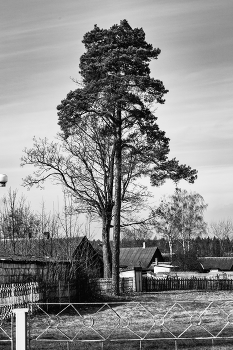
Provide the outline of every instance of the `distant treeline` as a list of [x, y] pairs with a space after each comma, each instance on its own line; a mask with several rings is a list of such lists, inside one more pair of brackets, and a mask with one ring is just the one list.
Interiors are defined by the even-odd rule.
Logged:
[[[208, 237], [202, 238], [198, 237], [190, 240], [190, 252], [194, 253], [198, 256], [214, 256], [216, 257], [233, 255], [233, 241], [228, 238], [223, 239], [219, 239], [215, 237], [212, 238]], [[158, 247], [162, 253], [169, 253], [169, 246], [167, 240], [163, 238], [159, 239], [152, 239], [142, 240], [144, 239], [136, 240], [127, 240], [123, 239], [121, 242], [121, 247], [139, 247], [143, 245], [144, 241], [147, 247], [154, 246]], [[180, 240], [174, 240], [173, 245], [173, 250], [175, 254], [179, 253], [182, 249]]]

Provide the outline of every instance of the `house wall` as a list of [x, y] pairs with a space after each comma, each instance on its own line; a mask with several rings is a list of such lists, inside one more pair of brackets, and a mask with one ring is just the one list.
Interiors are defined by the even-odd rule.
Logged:
[[60, 280], [67, 281], [69, 275], [70, 265], [68, 262], [62, 263], [56, 263], [36, 261], [24, 261], [4, 260], [0, 260], [0, 284], [13, 283], [22, 283], [34, 281], [43, 282], [55, 282]]
[[122, 271], [120, 273], [120, 278], [133, 278], [135, 274], [135, 272], [133, 268], [132, 270]]
[[158, 262], [164, 262], [164, 259], [159, 249], [158, 248], [154, 257], [155, 260], [156, 258]]
[[155, 265], [154, 268], [154, 273], [158, 273], [162, 272], [167, 273], [171, 272], [171, 268], [169, 266], [165, 266]]
[[141, 292], [142, 290], [142, 269], [137, 267], [134, 267], [134, 268], [130, 270], [122, 271], [120, 273], [120, 278], [132, 278], [133, 280], [133, 291], [137, 292]]
[[44, 266], [43, 265], [31, 262], [27, 262], [7, 261], [1, 261], [0, 264], [0, 284], [11, 283], [18, 283], [34, 281], [41, 279], [43, 275], [43, 270]]

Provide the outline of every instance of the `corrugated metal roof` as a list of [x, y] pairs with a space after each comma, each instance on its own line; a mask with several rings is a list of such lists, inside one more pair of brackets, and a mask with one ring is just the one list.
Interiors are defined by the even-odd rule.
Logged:
[[201, 257], [198, 259], [204, 270], [218, 269], [224, 271], [228, 271], [232, 270], [233, 266], [233, 257]]
[[143, 268], [148, 268], [158, 255], [159, 259], [161, 256], [161, 254], [158, 248], [159, 247], [145, 247], [147, 248], [139, 247], [135, 247], [131, 248], [121, 248], [120, 251], [120, 266], [140, 266]]

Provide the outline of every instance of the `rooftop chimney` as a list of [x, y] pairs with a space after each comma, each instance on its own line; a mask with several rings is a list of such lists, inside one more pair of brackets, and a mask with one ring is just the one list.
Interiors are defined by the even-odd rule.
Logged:
[[45, 239], [49, 239], [50, 237], [50, 233], [48, 232], [43, 232], [43, 235]]

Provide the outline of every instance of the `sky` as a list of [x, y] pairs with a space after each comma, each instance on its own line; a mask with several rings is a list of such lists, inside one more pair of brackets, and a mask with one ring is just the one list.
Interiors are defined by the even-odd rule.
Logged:
[[[79, 79], [79, 60], [84, 51], [83, 36], [97, 24], [101, 28], [108, 28], [124, 19], [133, 27], [144, 28], [147, 42], [162, 50], [158, 60], [151, 62], [151, 77], [162, 80], [168, 92], [165, 104], [159, 106], [156, 112], [160, 128], [166, 132], [166, 136], [170, 138], [171, 158], [176, 157], [180, 162], [198, 170], [198, 178], [194, 185], [181, 181], [180, 187], [201, 194], [208, 205], [204, 219], [209, 223], [221, 220], [233, 219], [233, 97], [233, 0], [227, 0], [102, 0], [13, 0], [0, 2], [0, 173], [8, 174], [8, 182], [6, 188], [0, 188], [0, 199], [12, 188], [25, 195], [33, 210], [39, 211], [43, 201], [48, 209], [62, 207], [62, 197], [60, 188], [47, 182], [43, 191], [36, 188], [29, 191], [22, 187], [22, 179], [34, 170], [30, 166], [20, 167], [20, 159], [23, 154], [23, 149], [32, 147], [32, 137], [54, 139], [58, 131], [56, 107], [69, 91], [78, 88], [73, 79]], [[154, 204], [158, 203], [161, 196], [174, 193], [174, 184], [169, 182], [159, 188], [151, 188]]]

